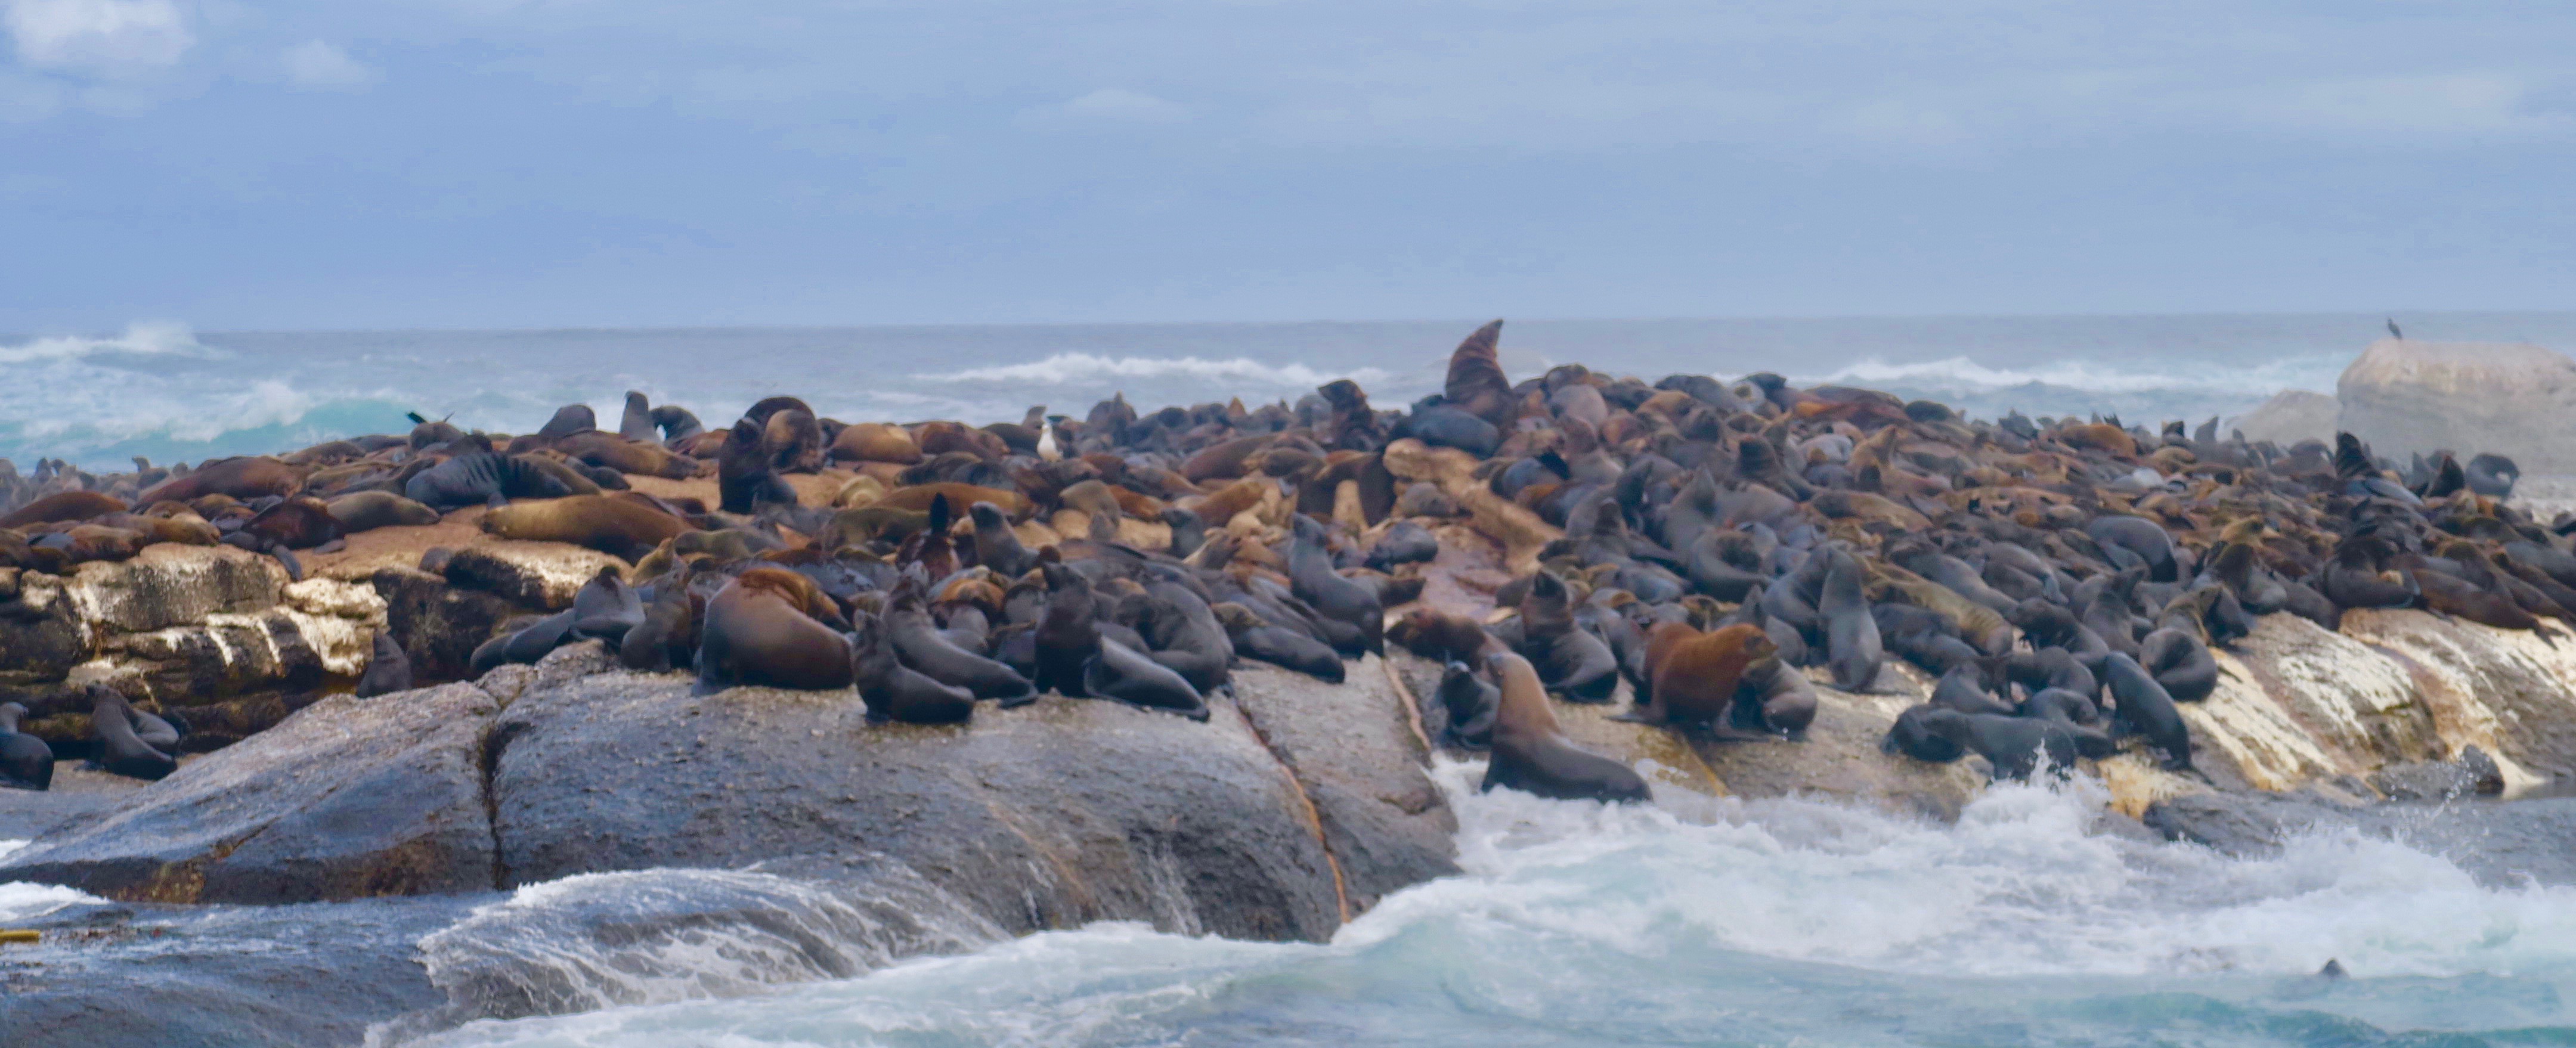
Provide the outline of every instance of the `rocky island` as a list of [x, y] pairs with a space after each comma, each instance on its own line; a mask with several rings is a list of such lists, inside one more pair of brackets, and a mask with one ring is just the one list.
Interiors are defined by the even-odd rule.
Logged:
[[[1434, 762], [1486, 761], [1487, 784], [1578, 800], [1815, 795], [1946, 820], [1991, 780], [2080, 772], [2108, 787], [2097, 829], [2246, 852], [2320, 820], [2457, 842], [2479, 876], [2576, 882], [2564, 845], [2576, 770], [2576, 521], [2535, 518], [2511, 497], [2535, 451], [2449, 430], [2383, 457], [2368, 429], [2275, 441], [2205, 423], [1962, 416], [1939, 404], [1770, 376], [1619, 378], [1568, 365], [1513, 383], [1498, 364], [1499, 321], [1457, 347], [1441, 394], [1389, 411], [1345, 379], [1292, 404], [1093, 408], [993, 425], [832, 420], [779, 396], [719, 429], [633, 394], [613, 431], [578, 404], [524, 436], [466, 432], [440, 422], [265, 456], [99, 476], [56, 462], [0, 473], [0, 678], [54, 788], [0, 792], [0, 834], [32, 838], [0, 875], [95, 896], [39, 920], [42, 943], [6, 955], [19, 1035], [78, 1044], [339, 1043], [630, 1002], [635, 982], [687, 974], [710, 992], [815, 977], [1106, 919], [1243, 939], [1321, 940], [1390, 893], [1455, 871], [1452, 816]], [[732, 973], [664, 971], [652, 944], [715, 937], [749, 960]], [[600, 947], [579, 964], [507, 948], [516, 920]], [[148, 971], [108, 1004], [100, 983]]]

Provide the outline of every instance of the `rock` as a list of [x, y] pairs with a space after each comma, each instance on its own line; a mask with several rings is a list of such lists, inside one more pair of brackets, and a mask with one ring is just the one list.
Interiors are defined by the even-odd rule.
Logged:
[[597, 551], [561, 543], [492, 540], [457, 549], [442, 570], [447, 581], [454, 585], [490, 593], [522, 606], [550, 612], [568, 609], [581, 586], [595, 577], [603, 566], [628, 567], [626, 562]]
[[169, 778], [130, 795], [112, 809], [58, 827], [0, 864], [0, 878], [62, 884], [125, 901], [279, 903], [491, 889], [494, 877], [492, 832], [483, 794], [482, 739], [499, 704], [473, 684], [453, 684], [362, 701], [344, 695], [324, 699], [276, 727], [217, 755], [190, 762]]
[[[1565, 738], [1580, 748], [1630, 766], [1646, 778], [1651, 789], [1686, 791], [1711, 797], [1729, 796], [1730, 788], [1693, 749], [1686, 737], [1666, 729], [1612, 719], [1628, 709], [1633, 697], [1626, 682], [1620, 682], [1610, 704], [1580, 704], [1549, 700]], [[1406, 652], [1392, 651], [1388, 656], [1417, 702], [1424, 732], [1430, 738], [1439, 739], [1448, 725], [1447, 711], [1437, 699], [1437, 687], [1444, 673], [1441, 665]], [[1485, 753], [1456, 750], [1452, 754], [1463, 759], [1483, 759]]]
[[513, 616], [528, 611], [503, 597], [485, 591], [451, 586], [444, 577], [399, 566], [375, 570], [369, 582], [385, 604], [387, 625], [411, 661], [416, 682], [462, 679], [469, 674], [472, 651]]
[[2247, 441], [2271, 441], [2285, 448], [2304, 440], [2317, 440], [2331, 445], [2338, 427], [2341, 404], [2334, 396], [2306, 390], [2283, 390], [2248, 412], [2222, 424], [2220, 434], [2241, 433]]
[[2317, 795], [2281, 795], [2250, 792], [2193, 794], [2161, 800], [2148, 809], [2143, 821], [2169, 840], [2199, 844], [2230, 855], [2256, 857], [2275, 856], [2288, 841], [2300, 833], [2350, 831], [2397, 842], [2450, 861], [2489, 888], [2513, 888], [2535, 881], [2547, 885], [2576, 885], [2576, 851], [2567, 846], [2576, 836], [2576, 797], [2505, 802], [2395, 803], [2360, 806], [2340, 804]]
[[1353, 914], [1404, 887], [1458, 872], [1454, 859], [1456, 820], [1427, 772], [1428, 749], [1378, 657], [1372, 656], [1350, 665], [1345, 685], [1335, 686], [1277, 667], [1246, 665], [1232, 672], [1237, 704], [1264, 744], [1293, 772], [1314, 807]]
[[30, 732], [58, 744], [77, 743], [87, 737], [85, 683], [110, 682], [149, 710], [182, 710], [193, 729], [185, 745], [195, 750], [219, 747], [266, 728], [305, 703], [327, 675], [362, 672], [374, 630], [383, 622], [384, 602], [367, 588], [321, 578], [290, 584], [274, 559], [232, 548], [159, 544], [126, 562], [84, 562], [65, 578], [20, 571], [14, 580], [33, 618], [0, 618], [0, 682], [24, 690], [10, 697], [30, 706]]
[[2339, 426], [2371, 444], [2374, 453], [2404, 461], [2408, 455], [2448, 448], [2464, 460], [2476, 452], [2510, 456], [2525, 473], [2576, 473], [2576, 361], [2536, 345], [2494, 343], [2453, 343], [2384, 339], [2373, 343], [2339, 378]]
[[503, 883], [518, 886], [581, 873], [679, 866], [730, 868], [797, 855], [872, 855], [927, 882], [1001, 929], [1015, 934], [1114, 919], [1146, 921], [1166, 930], [1255, 939], [1324, 939], [1339, 925], [1342, 904], [1309, 801], [1231, 703], [1217, 702], [1207, 724], [1111, 702], [1047, 698], [1017, 710], [980, 707], [970, 726], [870, 725], [853, 695], [738, 688], [697, 698], [683, 677], [611, 672], [526, 692], [495, 727], [492, 788]]
[[45, 936], [38, 945], [10, 947], [9, 1001], [5, 1022], [10, 1045], [78, 1045], [84, 1048], [159, 1048], [172, 1045], [355, 1045], [365, 1040], [369, 1026], [441, 1004], [443, 997], [415, 957], [414, 944], [496, 897], [485, 894], [297, 906], [197, 908], [108, 905], [75, 906], [27, 923]]
[[1816, 716], [1802, 737], [1744, 741], [1722, 740], [1695, 733], [1690, 743], [1712, 770], [1742, 797], [1776, 797], [1796, 794], [1834, 798], [1946, 821], [1953, 820], [1984, 785], [1987, 775], [1981, 758], [1946, 764], [1931, 764], [1881, 752], [1881, 744], [1898, 713], [1929, 698], [1932, 682], [1909, 664], [1892, 662], [1877, 681], [1880, 693], [1860, 694], [1833, 689], [1822, 671], [1808, 673], [1818, 699]]

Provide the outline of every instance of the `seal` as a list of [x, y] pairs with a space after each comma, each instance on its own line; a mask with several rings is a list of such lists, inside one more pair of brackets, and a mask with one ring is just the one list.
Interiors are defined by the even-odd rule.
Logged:
[[133, 719], [135, 712], [123, 695], [103, 685], [91, 685], [89, 689], [92, 702], [92, 736], [99, 744], [98, 758], [100, 765], [113, 774], [156, 781], [166, 777], [178, 768], [175, 758], [138, 736]]
[[858, 423], [846, 427], [835, 436], [828, 454], [833, 460], [911, 465], [921, 462], [923, 457], [919, 446], [910, 433], [898, 426], [879, 423]]
[[2166, 690], [2175, 702], [2198, 702], [2206, 699], [2216, 689], [2220, 668], [2213, 655], [2195, 631], [2166, 625], [2151, 632], [2141, 641], [2137, 660]]
[[706, 695], [739, 685], [759, 685], [798, 690], [834, 690], [851, 686], [853, 661], [849, 640], [811, 614], [810, 599], [826, 599], [804, 577], [780, 568], [752, 568], [735, 577], [708, 601], [700, 633], [695, 694]]
[[1792, 737], [1802, 735], [1813, 722], [1818, 708], [1818, 697], [1806, 677], [1784, 659], [1776, 656], [1755, 661], [1744, 673], [1738, 685], [1734, 720], [1738, 727], [1761, 730]]
[[1032, 685], [1040, 692], [1052, 690], [1070, 697], [1087, 697], [1084, 668], [1100, 648], [1102, 642], [1094, 593], [1087, 579], [1060, 563], [1052, 546], [1041, 552], [1040, 568], [1048, 590], [1044, 610], [1035, 628], [1036, 672]]
[[208, 494], [222, 494], [245, 501], [273, 495], [292, 495], [304, 487], [305, 472], [276, 458], [263, 456], [225, 458], [202, 463], [186, 475], [167, 480], [137, 496], [135, 503], [146, 506], [163, 501], [189, 502]]
[[1478, 418], [1500, 430], [1508, 426], [1517, 405], [1509, 381], [1499, 363], [1498, 346], [1503, 320], [1497, 319], [1473, 331], [1453, 352], [1442, 390], [1443, 402]]
[[1231, 602], [1221, 602], [1210, 607], [1211, 612], [1226, 631], [1230, 645], [1240, 657], [1266, 662], [1336, 684], [1344, 682], [1346, 667], [1340, 656], [1327, 645], [1305, 634], [1269, 624], [1244, 605]]
[[696, 460], [673, 453], [654, 441], [639, 441], [606, 432], [589, 431], [554, 440], [549, 449], [572, 461], [629, 474], [660, 477], [666, 479], [686, 479], [696, 475], [700, 466]]
[[1958, 712], [1928, 705], [1917, 705], [1904, 710], [1896, 717], [1881, 744], [1882, 752], [1901, 755], [1928, 763], [1950, 763], [1962, 759], [1968, 750], [1945, 734], [1935, 732], [1933, 725], [1935, 718], [1945, 716], [1959, 716]]
[[2113, 697], [2116, 718], [2130, 730], [2145, 737], [2150, 744], [2166, 754], [2165, 767], [2181, 771], [2192, 768], [2190, 733], [2169, 693], [2134, 660], [2114, 651], [2105, 656], [2103, 677]]
[[1442, 741], [1450, 746], [1482, 751], [1490, 747], [1500, 700], [1500, 690], [1482, 678], [1465, 662], [1453, 661], [1448, 663], [1435, 695], [1448, 717], [1442, 732]]
[[2060, 722], [1989, 714], [1969, 714], [1946, 708], [1916, 707], [1927, 711], [1919, 719], [1920, 728], [1931, 736], [1987, 758], [1995, 780], [2026, 780], [2044, 765], [2062, 774], [2071, 770], [2084, 747], [2078, 736], [2100, 734]]
[[1703, 633], [1683, 622], [1659, 623], [1649, 638], [1646, 658], [1650, 700], [1627, 718], [1640, 723], [1670, 726], [1708, 726], [1729, 715], [1737, 701], [1737, 691], [1746, 671], [1757, 661], [1773, 657], [1778, 650], [1758, 626], [1740, 623]]
[[562, 476], [525, 457], [503, 456], [486, 449], [457, 455], [412, 476], [405, 486], [404, 496], [440, 513], [475, 505], [503, 506], [512, 498], [550, 499], [570, 496], [576, 491]]
[[51, 747], [42, 740], [22, 732], [19, 726], [29, 710], [19, 702], [0, 703], [0, 786], [40, 791], [49, 789], [55, 761]]
[[567, 610], [553, 615], [516, 619], [504, 624], [503, 630], [476, 647], [469, 659], [469, 670], [476, 678], [504, 664], [533, 664], [567, 640], [574, 620], [574, 612]]
[[125, 502], [105, 493], [89, 491], [61, 491], [41, 497], [0, 518], [0, 528], [23, 528], [31, 525], [86, 520], [104, 515], [126, 512], [129, 507]]
[[554, 499], [502, 506], [485, 513], [478, 523], [482, 531], [499, 538], [524, 541], [564, 542], [592, 549], [632, 562], [681, 534], [698, 530], [689, 522], [628, 497], [609, 495], [574, 495]]
[[658, 442], [660, 438], [648, 398], [639, 391], [630, 390], [625, 393], [618, 434], [633, 442]]
[[1550, 689], [1571, 701], [1598, 703], [1612, 700], [1621, 672], [1616, 654], [1604, 640], [1576, 626], [1570, 592], [1563, 581], [1544, 569], [1531, 577], [1530, 587], [1518, 603], [1518, 638], [1504, 637], [1514, 650], [1533, 663]]
[[1973, 664], [1955, 665], [1940, 677], [1925, 704], [1968, 714], [2015, 715], [2016, 707], [1997, 698], [1985, 689], [1983, 668]]
[[797, 505], [797, 492], [774, 472], [761, 423], [746, 417], [733, 426], [716, 452], [721, 511], [747, 515], [768, 504]]
[[1862, 586], [1862, 569], [1856, 557], [1837, 549], [1826, 572], [1816, 611], [1825, 622], [1829, 665], [1837, 689], [1861, 694], [1872, 691], [1885, 660], [1880, 635]]
[[1499, 695], [1488, 768], [1479, 791], [1505, 787], [1547, 798], [1615, 802], [1651, 802], [1651, 792], [1642, 778], [1630, 767], [1578, 748], [1566, 739], [1550, 706], [1536, 670], [1527, 659], [1507, 651], [1486, 655], [1486, 670], [1498, 685]]
[[1149, 658], [1177, 672], [1203, 695], [1230, 684], [1229, 665], [1235, 653], [1228, 631], [1218, 622], [1209, 605], [1190, 588], [1165, 578], [1155, 578], [1145, 583], [1145, 592], [1131, 599], [1138, 610], [1136, 626], [1150, 646]]
[[413, 670], [408, 656], [389, 630], [379, 630], [373, 638], [371, 661], [354, 689], [355, 697], [364, 699], [413, 689]]
[[639, 595], [624, 583], [620, 570], [615, 565], [606, 565], [577, 591], [571, 610], [574, 617], [569, 631], [572, 637], [603, 640], [613, 650], [618, 648], [629, 633], [643, 622], [644, 611]]
[[862, 613], [855, 617], [849, 641], [852, 656], [851, 673], [870, 720], [929, 724], [964, 723], [972, 717], [975, 697], [967, 689], [947, 684], [903, 665], [878, 618]]
[[696, 616], [689, 590], [689, 575], [684, 570], [662, 575], [653, 585], [653, 599], [645, 608], [642, 622], [628, 631], [619, 648], [619, 662], [626, 668], [643, 672], [668, 672], [674, 667], [673, 650], [681, 651], [684, 659], [696, 646], [693, 635]]
[[882, 628], [884, 643], [896, 653], [905, 665], [944, 685], [966, 688], [977, 699], [1000, 699], [1005, 709], [1037, 701], [1037, 692], [1030, 681], [1005, 664], [960, 648], [939, 632], [925, 608], [918, 583], [909, 577], [896, 586], [884, 613]]
[[352, 534], [393, 526], [423, 526], [439, 523], [440, 514], [426, 505], [391, 491], [364, 491], [341, 496], [326, 502], [326, 512], [336, 521], [343, 532]]
[[699, 419], [686, 409], [672, 404], [652, 408], [651, 415], [654, 425], [660, 429], [663, 441], [667, 445], [701, 435], [706, 431]]
[[1207, 721], [1211, 714], [1199, 692], [1176, 671], [1115, 640], [1103, 636], [1097, 653], [1083, 665], [1083, 687], [1090, 695], [1117, 700], [1143, 707], [1174, 712], [1195, 721]]

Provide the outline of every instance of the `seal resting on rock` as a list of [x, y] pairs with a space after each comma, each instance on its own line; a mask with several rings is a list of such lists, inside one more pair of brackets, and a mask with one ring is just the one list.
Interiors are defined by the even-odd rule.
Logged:
[[354, 690], [355, 697], [364, 699], [411, 689], [413, 685], [412, 667], [409, 658], [389, 630], [381, 630], [373, 639], [372, 654], [367, 668]]
[[98, 763], [113, 774], [156, 781], [166, 777], [178, 768], [175, 758], [141, 737], [135, 723], [137, 713], [121, 693], [102, 685], [92, 685], [89, 690], [92, 701], [92, 735], [99, 745]]
[[1709, 725], [1728, 715], [1737, 701], [1737, 691], [1746, 671], [1757, 661], [1775, 656], [1777, 648], [1758, 626], [1740, 623], [1704, 633], [1683, 622], [1659, 623], [1647, 640], [1646, 669], [1650, 686], [1643, 690], [1645, 705], [1621, 719], [1656, 725]]
[[419, 502], [389, 491], [365, 491], [330, 499], [326, 504], [327, 513], [337, 521], [343, 532], [352, 534], [390, 526], [423, 526], [439, 523], [439, 512]]
[[11, 702], [0, 705], [0, 786], [40, 791], [49, 789], [53, 773], [55, 758], [50, 746], [43, 741], [20, 731], [20, 723], [28, 711], [22, 703]]
[[1083, 666], [1083, 687], [1090, 695], [1177, 713], [1196, 721], [1206, 721], [1210, 715], [1202, 696], [1178, 672], [1115, 640], [1103, 636], [1097, 653]]
[[930, 724], [963, 723], [972, 717], [975, 698], [967, 689], [943, 683], [903, 665], [880, 620], [863, 612], [855, 617], [849, 643], [852, 655], [851, 674], [871, 720]]
[[752, 568], [735, 577], [707, 603], [696, 661], [699, 680], [693, 692], [705, 696], [737, 685], [759, 685], [798, 690], [835, 690], [851, 686], [853, 661], [849, 640], [813, 615], [812, 599], [824, 599], [803, 576], [778, 568]]
[[1651, 802], [1651, 794], [1645, 781], [1626, 765], [1577, 748], [1564, 737], [1534, 667], [1523, 657], [1504, 651], [1486, 656], [1486, 668], [1500, 690], [1488, 769], [1479, 790], [1507, 787], [1547, 798], [1615, 802]]
[[1479, 675], [1466, 662], [1452, 661], [1445, 668], [1436, 695], [1447, 715], [1447, 723], [1443, 729], [1443, 740], [1451, 745], [1479, 750], [1490, 747], [1500, 700], [1500, 690]]
[[503, 539], [562, 542], [583, 546], [632, 562], [676, 536], [697, 529], [688, 522], [627, 495], [578, 495], [499, 507], [488, 512], [478, 521], [482, 531]]

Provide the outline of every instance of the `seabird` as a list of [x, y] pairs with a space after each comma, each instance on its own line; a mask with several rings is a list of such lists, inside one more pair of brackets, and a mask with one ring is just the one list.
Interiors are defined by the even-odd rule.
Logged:
[[2404, 337], [2399, 327], [2391, 317], [2386, 322], [2387, 329], [2392, 337], [2398, 340], [2402, 341]]

